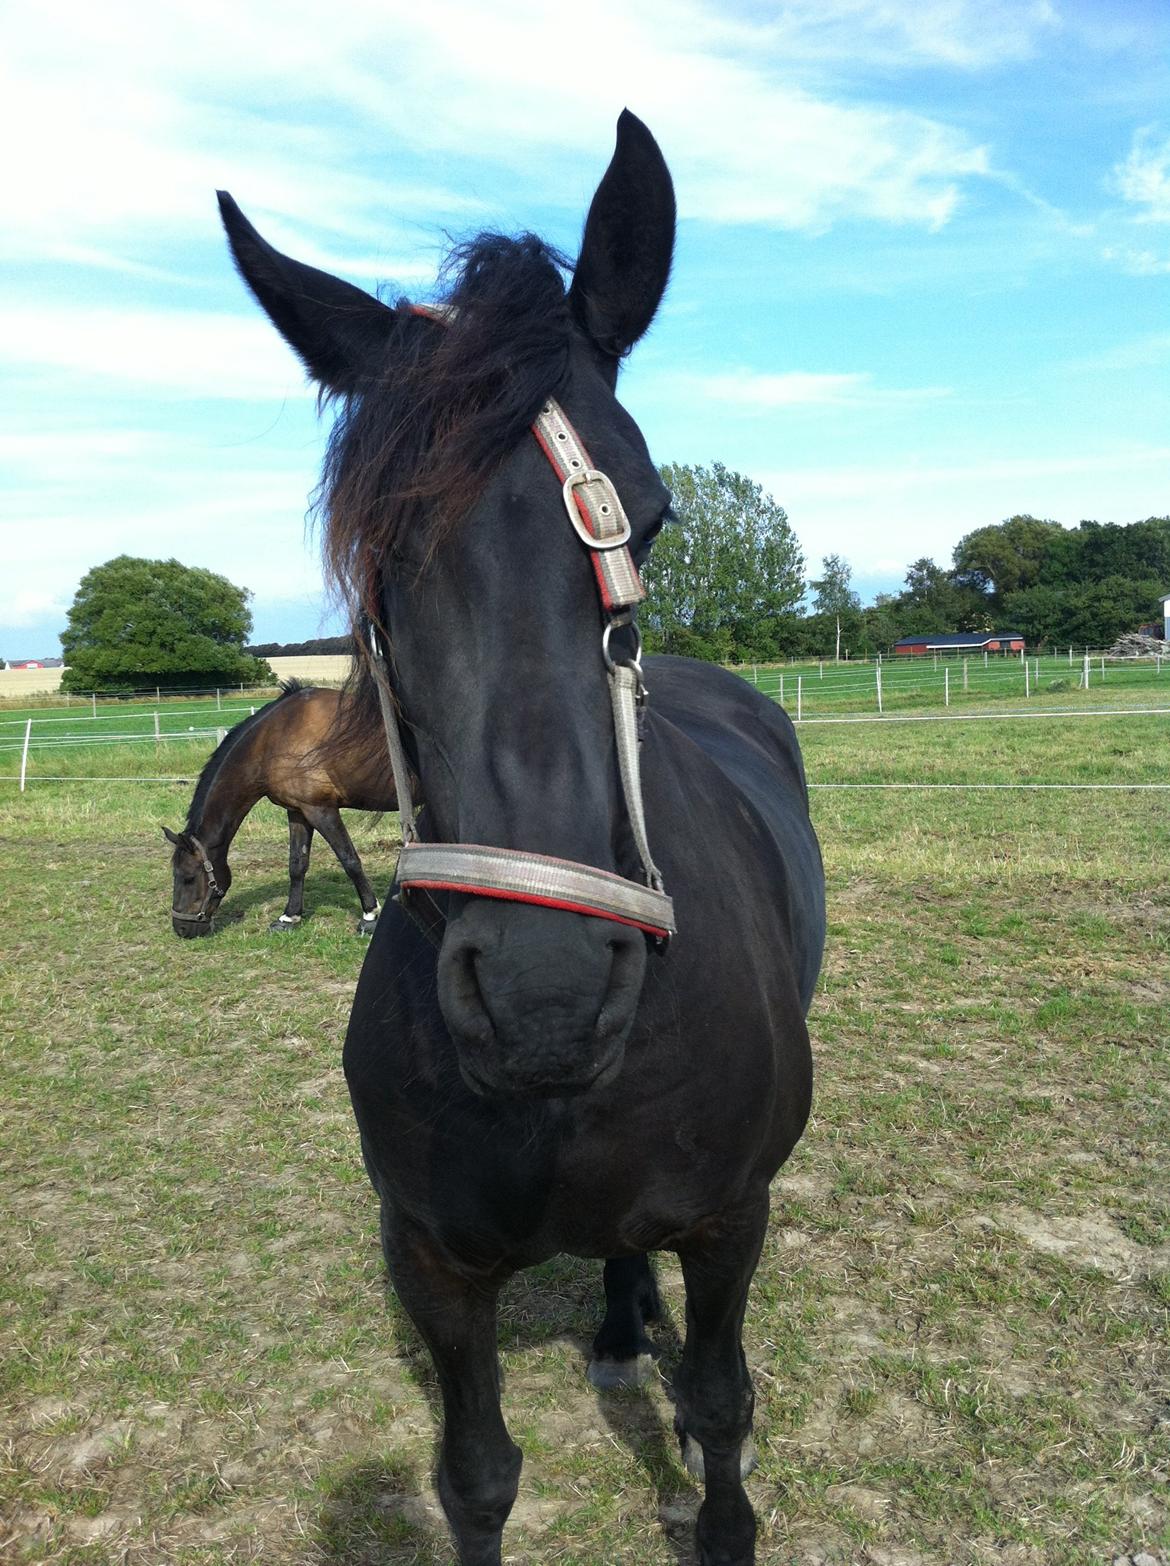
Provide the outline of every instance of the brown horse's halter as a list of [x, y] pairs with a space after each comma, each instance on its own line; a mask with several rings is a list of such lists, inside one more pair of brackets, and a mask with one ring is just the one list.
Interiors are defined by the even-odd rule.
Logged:
[[223, 894], [217, 884], [209, 854], [200, 841], [188, 831], [184, 835], [197, 854], [207, 879], [207, 885], [200, 908], [194, 913], [184, 912], [172, 907], [172, 917], [181, 921], [196, 923], [208, 921], [210, 917], [209, 910], [213, 899], [222, 898]]
[[[398, 800], [403, 842], [392, 895], [410, 912], [408, 893], [448, 891], [535, 904], [584, 914], [639, 928], [664, 946], [675, 929], [673, 906], [651, 856], [646, 831], [638, 754], [646, 695], [641, 666], [641, 648], [633, 611], [646, 594], [628, 546], [631, 528], [612, 481], [591, 465], [586, 449], [559, 405], [548, 398], [532, 428], [534, 435], [560, 481], [570, 524], [590, 552], [605, 622], [600, 645], [609, 683], [619, 770], [626, 807], [646, 885], [594, 867], [539, 854], [474, 844], [421, 842], [415, 828], [409, 775], [383, 651], [375, 633], [370, 634], [371, 668], [378, 694]], [[610, 653], [612, 631], [627, 626], [636, 638], [633, 658], [618, 662]], [[416, 313], [443, 318], [440, 312], [415, 307]]]

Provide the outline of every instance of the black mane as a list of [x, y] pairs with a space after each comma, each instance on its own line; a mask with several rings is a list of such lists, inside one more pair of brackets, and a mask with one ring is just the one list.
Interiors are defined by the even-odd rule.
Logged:
[[407, 300], [399, 300], [392, 368], [387, 375], [346, 399], [331, 437], [315, 506], [324, 523], [326, 567], [356, 620], [363, 615], [377, 616], [381, 564], [404, 529], [428, 525], [432, 542], [470, 508], [484, 484], [533, 422], [544, 399], [560, 389], [567, 372], [572, 326], [563, 276], [569, 262], [536, 236], [485, 233], [451, 252], [442, 275], [451, 281], [438, 308], [449, 307], [450, 317], [442, 323], [417, 312]]
[[198, 832], [206, 799], [214, 780], [227, 757], [246, 733], [250, 732], [270, 710], [289, 696], [310, 687], [295, 678], [279, 681], [280, 694], [230, 729], [205, 764], [199, 776], [188, 811], [185, 827], [186, 833]]

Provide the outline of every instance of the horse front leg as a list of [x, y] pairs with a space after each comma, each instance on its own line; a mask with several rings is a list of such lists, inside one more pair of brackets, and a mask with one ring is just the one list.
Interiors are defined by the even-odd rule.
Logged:
[[289, 825], [289, 864], [290, 888], [284, 912], [269, 926], [272, 931], [282, 931], [298, 926], [303, 917], [304, 899], [304, 885], [309, 863], [314, 828], [298, 810], [290, 808], [287, 812]]
[[[705, 1499], [696, 1520], [700, 1566], [751, 1566], [755, 1559], [755, 1518], [742, 1481], [752, 1465], [750, 1440], [754, 1395], [742, 1347], [742, 1332], [748, 1289], [760, 1255], [767, 1222], [767, 1191], [745, 1208], [720, 1218], [717, 1229], [679, 1252], [686, 1292], [687, 1333], [676, 1385], [678, 1429], [690, 1468], [699, 1467], [705, 1482]], [[701, 1450], [702, 1464], [696, 1466], [692, 1442]]]
[[509, 1436], [501, 1414], [496, 1319], [498, 1290], [503, 1279], [484, 1282], [456, 1271], [436, 1244], [421, 1230], [404, 1220], [382, 1200], [382, 1244], [395, 1290], [430, 1351], [440, 1383], [444, 1413], [437, 1477], [439, 1495], [454, 1536], [461, 1566], [500, 1566], [502, 1530], [516, 1498], [522, 1455]]

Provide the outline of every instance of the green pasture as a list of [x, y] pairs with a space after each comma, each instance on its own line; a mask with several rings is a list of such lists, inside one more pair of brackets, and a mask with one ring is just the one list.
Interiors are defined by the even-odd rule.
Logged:
[[[748, 1485], [760, 1522], [760, 1562], [810, 1566], [1097, 1566], [1122, 1554], [1170, 1552], [1170, 1218], [1168, 1024], [1170, 1009], [1170, 796], [1138, 787], [1170, 782], [1170, 717], [1129, 712], [1120, 690], [1117, 716], [803, 726], [812, 783], [1112, 782], [1112, 791], [813, 789], [829, 884], [830, 946], [811, 1021], [819, 1077], [813, 1123], [775, 1186], [773, 1225], [751, 1300], [745, 1342], [756, 1385], [760, 1470]], [[168, 856], [158, 828], [183, 818], [188, 786], [142, 783], [3, 785], [0, 794], [0, 1256], [0, 1560], [81, 1566], [374, 1565], [453, 1561], [429, 1482], [435, 1430], [434, 1378], [383, 1280], [374, 1203], [361, 1163], [338, 1061], [362, 949], [351, 888], [333, 859], [318, 852], [307, 886], [308, 919], [294, 935], [266, 933], [286, 894], [284, 814], [263, 805], [247, 820], [232, 858], [236, 879], [214, 938], [182, 943], [170, 933]], [[500, 1330], [507, 1419], [526, 1456], [520, 1499], [504, 1543], [511, 1562], [689, 1566], [698, 1492], [677, 1461], [668, 1396], [683, 1311], [678, 1268], [665, 1256], [661, 1383], [643, 1393], [594, 1393], [583, 1364], [598, 1315], [600, 1267], [563, 1259], [515, 1281], [505, 1296]], [[380, 889], [394, 862], [393, 822], [350, 815], [355, 840]]]
[[989, 655], [985, 665], [983, 657], [904, 657], [880, 664], [816, 662], [780, 666], [744, 665], [736, 671], [795, 715], [799, 705], [803, 719], [855, 713], [877, 715], [879, 676], [883, 714], [931, 709], [980, 712], [1009, 702], [1037, 710], [1088, 709], [1119, 703], [1170, 706], [1170, 660], [1091, 658], [1087, 687], [1084, 683], [1083, 660], [1070, 663], [1065, 655], [1027, 658], [1027, 677], [1020, 658]]

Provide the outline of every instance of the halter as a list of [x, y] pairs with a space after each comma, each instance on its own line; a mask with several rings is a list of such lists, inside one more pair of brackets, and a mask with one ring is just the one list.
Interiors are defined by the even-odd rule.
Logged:
[[200, 908], [196, 913], [183, 912], [172, 907], [172, 917], [181, 921], [196, 923], [208, 921], [210, 917], [209, 910], [212, 900], [224, 896], [217, 884], [209, 854], [198, 838], [188, 831], [184, 835], [198, 855], [207, 879], [207, 885]]
[[[600, 647], [608, 678], [622, 790], [645, 884], [594, 867], [549, 856], [482, 845], [420, 842], [414, 822], [409, 774], [383, 650], [372, 627], [369, 635], [370, 664], [378, 695], [397, 795], [403, 842], [391, 895], [413, 916], [409, 894], [450, 891], [567, 910], [642, 929], [663, 948], [676, 928], [672, 906], [647, 841], [638, 752], [647, 694], [642, 675], [640, 642], [633, 612], [646, 595], [628, 545], [632, 530], [611, 479], [592, 466], [586, 449], [559, 404], [548, 398], [531, 429], [560, 482], [569, 522], [591, 556], [604, 622]], [[616, 660], [609, 646], [614, 629], [630, 628], [636, 643], [632, 658]], [[443, 919], [432, 903], [429, 916], [417, 920], [433, 940]], [[441, 311], [415, 306], [415, 313], [443, 320]]]

